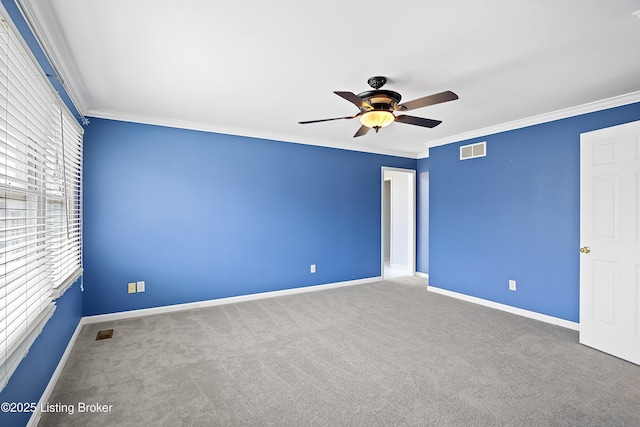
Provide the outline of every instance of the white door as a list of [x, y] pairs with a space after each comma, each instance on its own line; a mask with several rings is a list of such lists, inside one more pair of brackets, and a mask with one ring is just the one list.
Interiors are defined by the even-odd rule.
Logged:
[[584, 344], [640, 365], [640, 134], [640, 121], [586, 133], [581, 135], [581, 175], [580, 228], [581, 232], [580, 293], [580, 342]]

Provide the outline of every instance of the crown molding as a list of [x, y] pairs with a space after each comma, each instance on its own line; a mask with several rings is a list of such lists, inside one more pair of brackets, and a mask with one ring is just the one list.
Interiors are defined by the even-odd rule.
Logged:
[[[359, 147], [334, 141], [305, 137], [296, 137], [268, 132], [237, 128], [230, 128], [201, 123], [140, 115], [128, 114], [103, 110], [89, 109], [89, 96], [84, 89], [85, 85], [66, 43], [62, 32], [58, 25], [51, 2], [35, 0], [15, 0], [36, 39], [55, 71], [79, 113], [83, 115], [127, 121], [132, 121], [178, 128], [191, 129], [310, 145], [415, 159], [429, 158], [429, 148], [525, 127], [633, 103], [640, 102], [640, 91], [534, 116], [425, 142], [425, 150], [418, 153], [398, 150], [369, 147]], [[640, 18], [640, 10], [631, 14]]]
[[357, 147], [328, 140], [300, 137], [263, 131], [252, 130], [248, 129], [227, 127], [198, 122], [160, 117], [119, 112], [115, 111], [98, 109], [89, 109], [86, 113], [86, 117], [91, 117], [153, 125], [208, 132], [285, 142], [339, 149], [360, 152], [393, 156], [413, 159], [417, 159], [417, 154], [398, 150], [387, 150], [368, 147]]
[[60, 28], [56, 24], [57, 20], [51, 6], [50, 2], [33, 0], [15, 0], [25, 19], [46, 57], [55, 71], [61, 83], [80, 114], [84, 114], [87, 109], [86, 93], [82, 89], [77, 82], [82, 82], [80, 74], [68, 49]]
[[34, 0], [15, 0], [32, 32], [48, 60], [51, 64], [72, 101], [81, 115], [87, 116], [186, 129], [196, 130], [286, 142], [326, 147], [361, 152], [394, 156], [406, 158], [417, 159], [417, 153], [398, 150], [381, 149], [372, 147], [359, 147], [328, 140], [287, 135], [261, 131], [238, 128], [232, 128], [197, 122], [143, 115], [132, 114], [100, 109], [93, 109], [88, 106], [88, 97], [83, 88], [83, 81], [65, 41], [52, 8], [50, 2]]
[[418, 155], [417, 159], [429, 158], [429, 148], [456, 142], [460, 142], [474, 138], [481, 137], [503, 132], [554, 121], [585, 114], [640, 102], [640, 91], [630, 93], [617, 96], [568, 108], [513, 121], [447, 137], [427, 142], [425, 145], [427, 149]]

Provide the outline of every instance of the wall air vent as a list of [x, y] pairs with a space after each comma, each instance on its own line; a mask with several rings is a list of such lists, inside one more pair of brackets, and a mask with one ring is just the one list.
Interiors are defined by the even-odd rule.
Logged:
[[486, 156], [486, 141], [482, 142], [463, 146], [460, 147], [460, 160], [465, 160], [473, 158], [482, 157]]

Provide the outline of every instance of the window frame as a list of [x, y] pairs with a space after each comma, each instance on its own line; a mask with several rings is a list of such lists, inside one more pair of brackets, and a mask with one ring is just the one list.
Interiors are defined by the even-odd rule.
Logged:
[[61, 99], [2, 5], [0, 4], [0, 111], [0, 390], [4, 389], [14, 371], [55, 311], [55, 302], [82, 274], [82, 128]]

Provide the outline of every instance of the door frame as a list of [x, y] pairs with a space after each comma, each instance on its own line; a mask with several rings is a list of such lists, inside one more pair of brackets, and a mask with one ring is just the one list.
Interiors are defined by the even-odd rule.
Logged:
[[[415, 275], [416, 269], [416, 237], [417, 211], [416, 170], [383, 166], [381, 170], [380, 182], [381, 200], [380, 208], [381, 212], [381, 221], [380, 225], [381, 235], [380, 263], [381, 269], [381, 277], [384, 278], [384, 225], [385, 219], [384, 206], [385, 200], [384, 193], [385, 171], [407, 174], [409, 179], [409, 196], [408, 198], [410, 206], [406, 206], [406, 213], [409, 217], [408, 222], [410, 228], [407, 234], [409, 263], [408, 268], [408, 275]], [[390, 260], [393, 259], [393, 224], [390, 225]], [[391, 205], [391, 218], [400, 213], [393, 211], [393, 205]], [[390, 199], [393, 199], [393, 180], [392, 178], [391, 195]]]

